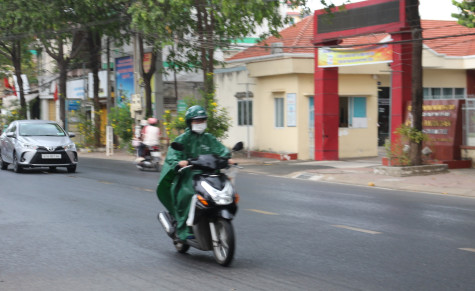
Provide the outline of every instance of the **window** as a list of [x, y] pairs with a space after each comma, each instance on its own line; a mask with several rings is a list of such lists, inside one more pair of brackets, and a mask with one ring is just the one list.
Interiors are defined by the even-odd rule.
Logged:
[[[252, 106], [253, 104], [252, 100], [246, 101], [248, 100], [238, 100], [238, 125], [242, 126], [242, 125], [252, 125], [253, 123], [252, 116], [253, 108]], [[249, 124], [248, 124], [248, 120], [249, 120]]]
[[430, 100], [437, 99], [464, 99], [465, 97], [465, 88], [423, 88], [423, 98], [426, 99]]
[[431, 94], [433, 98], [431, 99], [441, 99], [442, 95], [441, 97], [441, 88], [431, 88]]
[[275, 127], [284, 127], [284, 98], [276, 98], [274, 99], [275, 107]]
[[340, 116], [339, 127], [363, 128], [367, 128], [366, 103], [366, 97], [340, 97], [340, 102], [339, 108]]
[[465, 97], [465, 88], [454, 88], [454, 98], [457, 99], [464, 99]]

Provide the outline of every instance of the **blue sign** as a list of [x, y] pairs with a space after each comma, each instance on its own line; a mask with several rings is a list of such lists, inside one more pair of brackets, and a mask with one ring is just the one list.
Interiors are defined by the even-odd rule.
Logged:
[[68, 111], [79, 111], [80, 109], [81, 101], [79, 100], [67, 100], [68, 102]]
[[134, 94], [134, 77], [133, 58], [129, 56], [125, 57], [115, 59], [116, 75], [116, 86], [117, 90], [116, 95], [116, 101], [117, 105], [121, 106], [125, 106], [127, 104], [131, 103], [131, 95]]

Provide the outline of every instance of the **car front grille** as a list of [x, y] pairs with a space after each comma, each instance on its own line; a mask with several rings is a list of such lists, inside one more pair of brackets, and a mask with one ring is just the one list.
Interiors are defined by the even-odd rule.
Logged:
[[[62, 147], [58, 147], [53, 151], [49, 151], [47, 150], [43, 147], [38, 147], [37, 151], [33, 158], [31, 159], [30, 164], [42, 164], [46, 165], [51, 164], [68, 164], [72, 163], [69, 157]], [[61, 158], [59, 159], [44, 159], [42, 158], [42, 154], [61, 154]]]

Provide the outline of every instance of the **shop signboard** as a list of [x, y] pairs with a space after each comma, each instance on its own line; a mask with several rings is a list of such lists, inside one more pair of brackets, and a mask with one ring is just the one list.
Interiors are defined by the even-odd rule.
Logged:
[[[460, 145], [462, 144], [462, 115], [461, 110], [464, 100], [425, 100], [423, 104], [423, 132], [428, 136], [428, 140], [424, 144], [431, 149], [435, 159], [445, 161], [461, 159]], [[411, 104], [407, 106], [408, 113], [406, 121], [407, 125], [411, 123], [412, 116], [411, 111]]]
[[68, 99], [79, 99], [83, 100], [85, 96], [85, 88], [86, 80], [84, 79], [77, 79], [75, 80], [67, 81], [66, 88], [66, 92]]
[[121, 106], [125, 106], [131, 102], [131, 95], [134, 94], [134, 72], [133, 59], [130, 55], [126, 57], [116, 58], [115, 62], [116, 72], [116, 76], [117, 96], [116, 101], [117, 105]]
[[318, 66], [322, 68], [331, 67], [337, 67], [361, 65], [367, 64], [388, 63], [392, 62], [392, 46], [388, 44], [357, 49], [325, 48], [318, 48]]

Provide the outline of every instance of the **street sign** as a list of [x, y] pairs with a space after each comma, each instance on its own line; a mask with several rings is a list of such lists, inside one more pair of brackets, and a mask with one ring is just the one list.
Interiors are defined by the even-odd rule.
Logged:
[[187, 105], [185, 101], [183, 100], [179, 100], [177, 103], [177, 111], [180, 112], [185, 112], [187, 109]]

